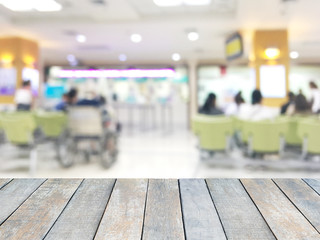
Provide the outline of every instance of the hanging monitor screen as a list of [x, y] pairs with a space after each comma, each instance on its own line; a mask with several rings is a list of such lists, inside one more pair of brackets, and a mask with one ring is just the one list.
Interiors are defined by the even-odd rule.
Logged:
[[263, 96], [263, 97], [268, 98], [285, 98], [286, 96], [286, 73], [285, 66], [281, 65], [262, 65], [260, 68], [260, 89]]
[[243, 43], [241, 35], [238, 33], [236, 33], [232, 35], [226, 40], [226, 56], [228, 61], [233, 60], [237, 58], [240, 58], [243, 54]]

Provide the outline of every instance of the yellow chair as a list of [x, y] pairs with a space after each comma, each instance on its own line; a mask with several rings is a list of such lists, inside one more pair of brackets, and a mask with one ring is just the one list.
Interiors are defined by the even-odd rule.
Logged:
[[314, 154], [319, 155], [320, 153], [320, 120], [315, 118], [309, 118], [305, 120], [300, 122], [298, 126], [298, 134], [303, 140], [303, 144], [302, 157], [303, 159], [307, 158], [308, 154]]

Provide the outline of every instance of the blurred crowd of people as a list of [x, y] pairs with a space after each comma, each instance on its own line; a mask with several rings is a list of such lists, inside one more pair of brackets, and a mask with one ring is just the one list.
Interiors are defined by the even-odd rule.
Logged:
[[263, 97], [261, 92], [259, 89], [255, 89], [252, 93], [251, 98], [251, 103], [246, 103], [241, 95], [241, 91], [237, 93], [234, 97], [234, 102], [228, 105], [224, 111], [217, 106], [216, 101], [216, 96], [214, 93], [210, 93], [202, 107], [198, 110], [200, 114], [213, 115], [219, 115], [236, 116], [240, 118], [240, 119], [257, 121], [267, 119], [271, 119], [281, 114], [284, 115], [303, 115], [320, 114], [320, 91], [318, 87], [314, 81], [310, 81], [309, 85], [311, 92], [311, 98], [309, 102], [306, 97], [301, 90], [296, 94], [292, 92], [288, 92], [288, 102], [282, 105], [280, 109], [269, 107], [263, 105]]

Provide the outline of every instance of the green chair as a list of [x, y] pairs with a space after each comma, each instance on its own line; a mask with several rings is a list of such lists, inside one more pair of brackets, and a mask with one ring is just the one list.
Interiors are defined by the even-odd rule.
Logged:
[[288, 130], [288, 121], [283, 119], [283, 120], [272, 121], [268, 120], [260, 121], [246, 121], [245, 126], [245, 134], [248, 139], [248, 151], [249, 155], [256, 153], [272, 153], [279, 152], [280, 155], [283, 152], [285, 143], [285, 135]]
[[35, 119], [38, 126], [42, 134], [41, 135], [45, 138], [41, 140], [44, 143], [49, 141], [53, 141], [55, 145], [56, 155], [59, 162], [63, 167], [70, 167], [73, 163], [73, 161], [69, 161], [69, 159], [66, 155], [68, 154], [67, 143], [68, 139], [67, 138], [67, 126], [68, 122], [67, 115], [61, 112], [48, 112], [40, 111], [35, 113]]
[[308, 154], [314, 154], [319, 155], [320, 153], [320, 120], [315, 118], [308, 118], [308, 119], [301, 121], [298, 126], [298, 134], [303, 140], [302, 158], [305, 159], [307, 158]]
[[228, 152], [230, 150], [231, 142], [231, 138], [233, 134], [234, 130], [233, 121], [230, 117], [220, 117], [210, 116], [204, 117], [200, 119], [196, 124], [196, 132], [198, 133], [200, 145], [201, 149], [209, 151], [224, 151]]
[[2, 116], [0, 120], [6, 137], [6, 140], [13, 145], [18, 147], [23, 148], [29, 151], [30, 167], [30, 175], [34, 175], [36, 169], [37, 157], [36, 146], [35, 146], [33, 134], [36, 128], [36, 125], [33, 116], [33, 114], [29, 113], [9, 113], [11, 114], [6, 114]]

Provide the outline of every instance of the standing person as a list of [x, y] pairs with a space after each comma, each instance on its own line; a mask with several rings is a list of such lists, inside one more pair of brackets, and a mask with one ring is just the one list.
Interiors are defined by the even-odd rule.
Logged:
[[14, 100], [16, 107], [17, 111], [30, 111], [33, 105], [34, 100], [33, 97], [31, 89], [31, 84], [30, 80], [23, 81], [22, 86], [22, 87], [16, 91], [15, 95]]
[[281, 113], [282, 115], [286, 114], [287, 110], [290, 105], [294, 105], [295, 101], [295, 97], [294, 93], [290, 92], [288, 94], [288, 98], [289, 98], [288, 102], [281, 106]]
[[201, 107], [199, 112], [202, 114], [211, 115], [222, 115], [223, 113], [223, 111], [216, 107], [216, 95], [214, 93], [210, 93], [207, 98], [203, 106]]
[[320, 111], [320, 92], [318, 88], [318, 87], [314, 81], [310, 81], [309, 84], [309, 88], [310, 86], [312, 96], [311, 101], [311, 109], [313, 113], [319, 113]]

